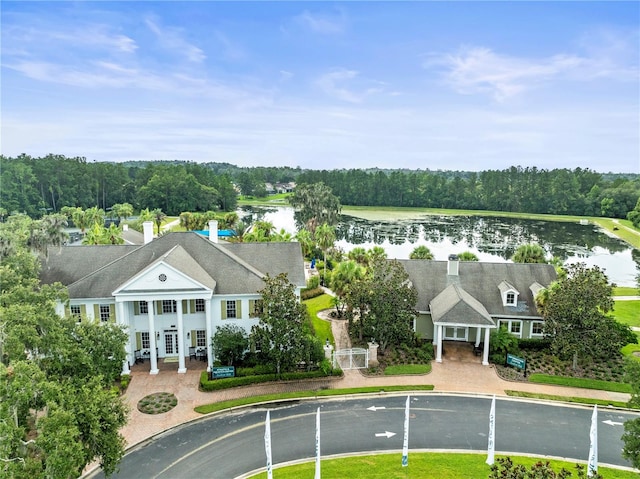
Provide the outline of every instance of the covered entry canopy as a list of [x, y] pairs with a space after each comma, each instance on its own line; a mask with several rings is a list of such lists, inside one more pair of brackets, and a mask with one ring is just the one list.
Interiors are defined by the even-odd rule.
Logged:
[[483, 356], [483, 364], [488, 365], [489, 338], [490, 330], [496, 328], [496, 324], [482, 303], [468, 293], [457, 284], [450, 284], [429, 303], [437, 347], [436, 362], [442, 362], [442, 351], [443, 329], [447, 327], [459, 327], [463, 328], [474, 327], [479, 329], [476, 338], [476, 346], [480, 345], [480, 329], [485, 329]]

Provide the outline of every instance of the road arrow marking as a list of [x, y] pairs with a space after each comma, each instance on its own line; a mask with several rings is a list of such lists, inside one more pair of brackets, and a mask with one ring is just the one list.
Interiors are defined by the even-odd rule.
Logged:
[[601, 421], [605, 424], [607, 424], [611, 426], [622, 425], [624, 424], [621, 422], [617, 422], [610, 420], [604, 420], [606, 421]]
[[384, 437], [388, 438], [392, 437], [396, 435], [396, 433], [387, 431], [383, 432], [385, 433], [376, 433], [375, 436], [378, 437]]
[[366, 409], [375, 412], [378, 410], [383, 410], [387, 408], [385, 407], [380, 407], [372, 406]]

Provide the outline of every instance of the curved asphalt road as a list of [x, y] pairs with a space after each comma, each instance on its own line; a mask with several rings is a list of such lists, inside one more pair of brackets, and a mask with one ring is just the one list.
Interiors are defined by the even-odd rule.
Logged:
[[[265, 466], [264, 437], [264, 424], [267, 407], [261, 405], [210, 417], [168, 431], [136, 447], [125, 456], [116, 478], [197, 478], [202, 477], [228, 479]], [[321, 448], [323, 456], [356, 452], [398, 450], [402, 448], [404, 415], [406, 396], [386, 396], [270, 404], [271, 416], [272, 455], [274, 464], [305, 458], [313, 458], [315, 454], [315, 415], [317, 408], [321, 408]], [[527, 453], [586, 460], [589, 449], [589, 437], [592, 409], [497, 398], [496, 403], [496, 452]], [[486, 450], [490, 399], [473, 397], [430, 394], [411, 396], [409, 450], [426, 449]], [[620, 423], [640, 415], [601, 408], [598, 419], [599, 464], [631, 465], [621, 457], [623, 427]], [[387, 432], [395, 433], [393, 437], [375, 436]], [[104, 477], [100, 471], [88, 477]], [[372, 406], [384, 409], [367, 410]]]

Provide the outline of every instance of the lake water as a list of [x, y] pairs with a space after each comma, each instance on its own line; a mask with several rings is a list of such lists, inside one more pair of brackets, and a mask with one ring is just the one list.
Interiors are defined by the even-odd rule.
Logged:
[[[449, 254], [470, 251], [476, 254], [482, 262], [508, 262], [519, 245], [534, 242], [538, 243], [552, 256], [561, 258], [565, 264], [582, 262], [590, 266], [596, 265], [603, 269], [611, 281], [620, 286], [636, 286], [635, 278], [640, 270], [640, 251], [592, 224], [568, 223], [493, 217], [429, 215], [416, 213], [415, 217], [390, 220], [371, 220], [344, 215], [336, 228], [336, 246], [347, 252], [357, 246], [367, 249], [378, 245], [384, 248], [389, 258], [407, 259], [415, 246], [424, 245], [430, 249], [436, 260], [446, 260]], [[240, 216], [250, 215], [254, 220], [259, 219], [271, 222], [278, 230], [283, 229], [292, 233], [296, 232], [293, 208], [284, 207], [244, 207], [238, 212]]]

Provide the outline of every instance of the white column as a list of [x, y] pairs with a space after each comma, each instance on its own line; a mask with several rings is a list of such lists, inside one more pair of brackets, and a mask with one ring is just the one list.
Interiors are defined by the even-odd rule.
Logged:
[[434, 335], [432, 344], [435, 346], [437, 346], [438, 334], [438, 329], [436, 325], [434, 325]]
[[438, 332], [437, 333], [437, 353], [436, 362], [441, 363], [442, 361], [442, 341], [443, 329], [442, 331], [443, 326], [439, 324], [437, 327]]
[[182, 300], [176, 300], [177, 306], [178, 328], [178, 373], [186, 373], [187, 369], [185, 364], [184, 345], [184, 334], [183, 327], [184, 323], [183, 321]]
[[484, 341], [483, 358], [482, 365], [486, 365], [485, 366], [489, 365], [488, 357], [489, 353], [490, 330], [488, 326], [485, 330], [485, 337]]
[[[129, 375], [130, 373], [131, 347], [131, 337], [130, 328], [127, 328], [127, 334], [128, 340], [125, 346], [126, 356], [123, 362], [121, 375]], [[116, 300], [116, 321], [118, 325], [124, 326], [128, 326], [125, 322], [124, 318], [125, 314], [124, 302]]]
[[153, 310], [154, 306], [154, 301], [148, 301], [148, 317], [149, 325], [150, 347], [150, 374], [155, 375], [159, 373], [157, 362], [157, 351], [156, 353], [157, 344], [156, 333], [154, 321], [154, 314]]
[[211, 298], [205, 300], [205, 307], [206, 329], [207, 361], [207, 372], [211, 372], [213, 363], [213, 354], [211, 342], [212, 332], [212, 319], [211, 302]]
[[476, 336], [475, 347], [477, 347], [480, 345], [481, 339], [481, 328], [479, 325], [476, 329]]

